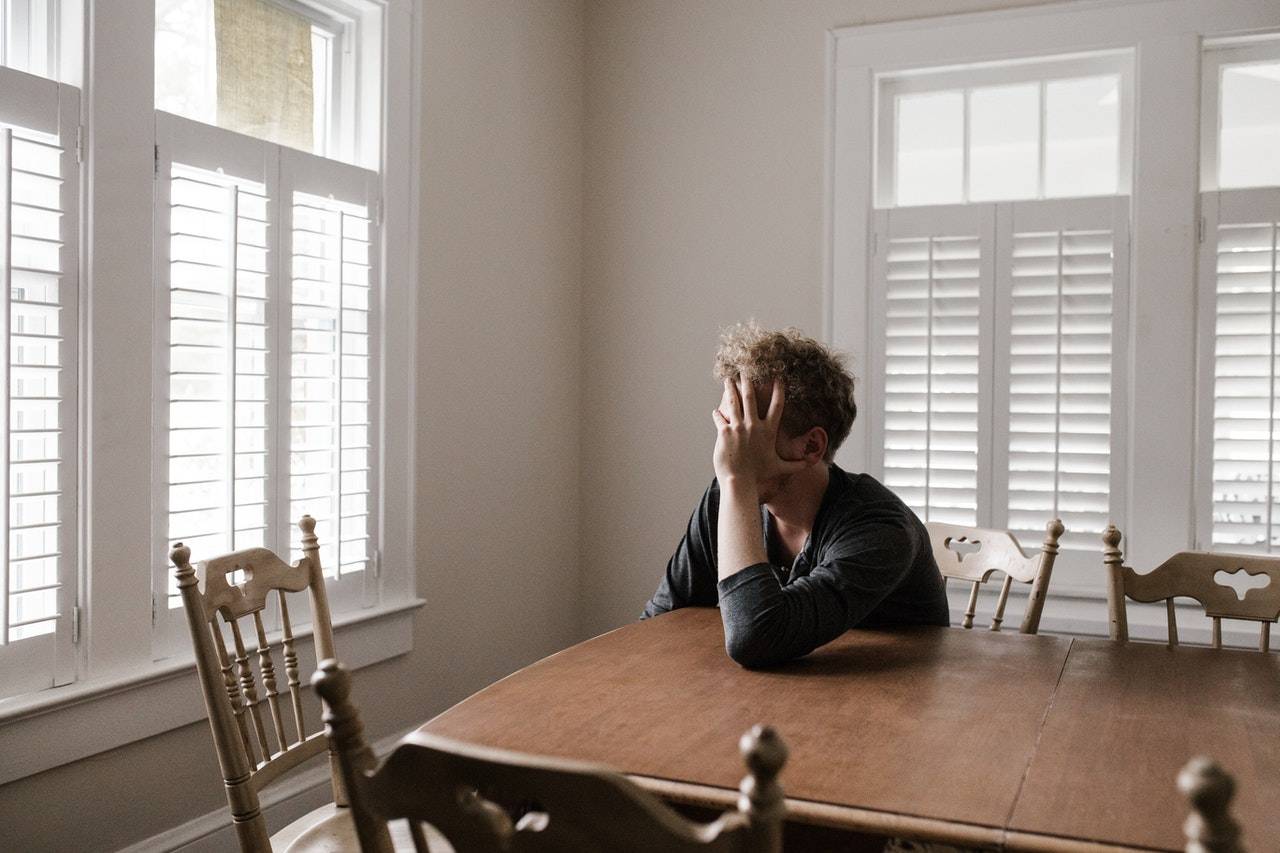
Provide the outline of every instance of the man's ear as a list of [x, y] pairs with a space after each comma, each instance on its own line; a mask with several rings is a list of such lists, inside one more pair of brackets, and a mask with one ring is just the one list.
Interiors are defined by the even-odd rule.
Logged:
[[804, 461], [819, 462], [824, 460], [828, 446], [828, 436], [824, 428], [815, 425], [804, 436], [803, 455]]

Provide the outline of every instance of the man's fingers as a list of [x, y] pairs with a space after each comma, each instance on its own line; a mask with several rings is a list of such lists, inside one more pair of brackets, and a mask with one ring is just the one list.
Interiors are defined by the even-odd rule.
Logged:
[[740, 374], [738, 381], [742, 399], [743, 419], [746, 424], [753, 424], [757, 419], [757, 413], [754, 384], [743, 375]]
[[729, 425], [727, 420], [721, 411], [718, 409], [713, 409], [712, 414], [713, 422], [717, 429], [725, 428]]
[[770, 402], [767, 415], [767, 419], [772, 422], [780, 420], [785, 400], [785, 386], [782, 377], [775, 377], [772, 384]]
[[725, 415], [726, 419], [730, 425], [743, 421], [743, 412], [742, 401], [739, 394], [738, 388], [732, 380], [726, 377], [724, 380], [726, 394], [728, 405]]

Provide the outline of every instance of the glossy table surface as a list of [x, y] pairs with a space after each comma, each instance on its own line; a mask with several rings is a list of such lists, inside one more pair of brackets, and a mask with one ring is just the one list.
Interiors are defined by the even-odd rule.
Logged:
[[1235, 775], [1240, 787], [1235, 810], [1254, 849], [1268, 849], [1261, 841], [1280, 837], [1280, 661], [1276, 655], [936, 628], [850, 632], [799, 661], [761, 672], [744, 670], [726, 657], [718, 610], [690, 608], [619, 629], [546, 658], [477, 693], [423, 726], [426, 731], [486, 745], [608, 764], [669, 797], [703, 804], [730, 805], [743, 772], [737, 737], [758, 721], [775, 725], [791, 751], [782, 779], [794, 819], [854, 829], [1032, 849], [1060, 848], [1059, 839], [1180, 850], [1187, 805], [1173, 784], [1177, 771], [1194, 753], [1210, 754]]

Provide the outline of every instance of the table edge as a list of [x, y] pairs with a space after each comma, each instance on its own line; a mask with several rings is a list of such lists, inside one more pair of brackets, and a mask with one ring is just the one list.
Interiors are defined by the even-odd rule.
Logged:
[[[955, 823], [944, 820], [848, 806], [843, 806], [787, 797], [786, 802], [787, 816], [812, 825], [897, 836], [903, 835], [926, 840], [988, 846], [1002, 844], [1006, 833], [998, 827], [965, 823]], [[685, 803], [724, 809], [736, 808], [738, 792], [730, 789], [632, 774], [627, 777], [651, 793]]]
[[[1037, 853], [1150, 853], [1164, 848], [1137, 847], [1022, 831], [1009, 831], [996, 827], [797, 799], [786, 798], [787, 818], [819, 826], [932, 841], [972, 845], [995, 846], [1003, 850]], [[653, 794], [687, 804], [722, 809], [736, 809], [738, 792], [728, 789], [635, 774], [626, 775], [640, 787]]]

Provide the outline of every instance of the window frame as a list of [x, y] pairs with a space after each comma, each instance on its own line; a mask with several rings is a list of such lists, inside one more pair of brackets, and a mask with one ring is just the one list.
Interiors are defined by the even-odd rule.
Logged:
[[[1280, 31], [1280, 8], [1251, 0], [1154, 0], [1102, 0], [1089, 3], [1056, 4], [835, 29], [828, 42], [827, 236], [825, 328], [826, 338], [851, 355], [855, 366], [873, 363], [871, 264], [877, 142], [874, 131], [877, 75], [918, 66], [943, 66], [1107, 50], [1134, 50], [1134, 157], [1130, 239], [1131, 265], [1126, 362], [1130, 368], [1126, 481], [1123, 512], [1126, 560], [1137, 566], [1153, 566], [1173, 551], [1194, 546], [1194, 467], [1198, 395], [1196, 341], [1199, 118], [1201, 42], [1214, 37]], [[1056, 589], [1041, 628], [1106, 635], [1104, 572], [1099, 559], [1088, 590]], [[856, 470], [872, 470], [876, 452], [867, 423], [859, 418], [837, 461]], [[1134, 636], [1162, 637], [1164, 614], [1130, 608]], [[1188, 619], [1187, 638], [1209, 637], [1198, 616]]]
[[[151, 480], [155, 315], [154, 250], [154, 54], [139, 48], [135, 33], [154, 24], [155, 0], [113, 0], [113, 14], [88, 18], [83, 51], [74, 58], [92, 83], [81, 100], [80, 121], [84, 150], [82, 189], [80, 327], [80, 497], [79, 641], [74, 650], [74, 683], [0, 701], [0, 751], [12, 759], [0, 764], [0, 784], [202, 719], [192, 658], [186, 653], [160, 660], [154, 652], [152, 626], [153, 549]], [[422, 12], [411, 0], [377, 0], [386, 27], [361, 37], [379, 46], [386, 73], [372, 108], [380, 122], [378, 190], [381, 198], [382, 240], [376, 251], [383, 273], [377, 309], [382, 320], [382, 342], [376, 354], [380, 379], [377, 441], [383, 458], [405, 461], [382, 471], [376, 537], [381, 546], [377, 605], [334, 617], [339, 647], [359, 667], [411, 651], [415, 610], [425, 602], [416, 597], [414, 450], [418, 205]], [[105, 718], [121, 723], [105, 728], [84, 721]]]

